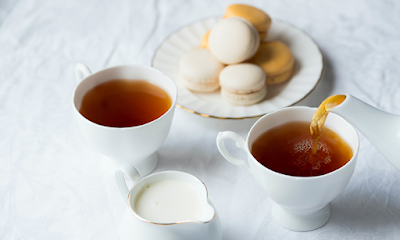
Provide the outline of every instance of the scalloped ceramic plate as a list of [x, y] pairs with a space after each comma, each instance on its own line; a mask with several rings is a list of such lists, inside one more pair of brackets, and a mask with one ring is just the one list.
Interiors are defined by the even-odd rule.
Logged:
[[161, 71], [172, 79], [175, 83], [178, 89], [178, 93], [177, 106], [189, 112], [198, 114], [204, 117], [209, 117], [225, 119], [238, 119], [258, 117], [274, 110], [292, 105], [298, 102], [308, 95], [315, 87], [320, 79], [324, 68], [323, 56], [315, 42], [303, 31], [289, 24], [274, 18], [267, 38], [268, 41], [277, 40], [284, 42], [291, 50], [295, 58], [295, 67], [293, 76], [290, 80], [278, 85], [268, 86], [268, 92], [266, 98], [260, 103], [249, 106], [236, 106], [228, 104], [221, 96], [219, 91], [212, 93], [198, 93], [192, 92], [185, 88], [179, 75], [179, 62], [182, 56], [191, 49], [200, 45], [203, 35], [217, 23], [221, 18], [217, 17], [213, 17], [190, 24], [179, 29], [169, 35], [156, 51], [153, 57], [152, 66]]

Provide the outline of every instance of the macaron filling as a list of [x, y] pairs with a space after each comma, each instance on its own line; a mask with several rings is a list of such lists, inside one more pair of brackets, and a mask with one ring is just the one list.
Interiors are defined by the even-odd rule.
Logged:
[[230, 103], [234, 104], [235, 105], [251, 105], [259, 102], [262, 101], [265, 97], [267, 93], [267, 88], [264, 86], [262, 89], [256, 92], [244, 94], [233, 93], [225, 90], [224, 88], [221, 88], [221, 93], [222, 97]]

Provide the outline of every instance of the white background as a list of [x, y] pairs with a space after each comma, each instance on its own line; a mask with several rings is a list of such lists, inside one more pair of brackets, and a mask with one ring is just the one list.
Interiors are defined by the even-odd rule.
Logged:
[[[166, 0], [160, 1], [48, 0], [0, 0], [0, 239], [58, 239], [118, 239], [120, 223], [125, 207], [115, 185], [112, 175], [101, 168], [102, 156], [89, 148], [83, 140], [72, 114], [72, 96], [75, 85], [74, 67], [77, 62], [85, 63], [95, 72], [107, 67], [123, 64], [139, 64], [149, 66], [154, 50], [170, 32], [188, 23], [208, 17], [222, 15], [230, 1], [184, 1]], [[272, 202], [251, 176], [224, 160], [217, 151], [215, 140], [218, 131], [233, 130], [245, 137], [254, 120], [219, 120], [203, 118], [177, 109], [169, 135], [159, 152], [161, 159], [156, 171], [168, 169], [181, 170], [197, 175], [208, 186], [210, 197], [221, 216], [224, 240], [249, 239], [400, 239], [400, 175], [362, 135], [359, 159], [353, 177], [343, 193], [331, 203], [332, 215], [328, 223], [318, 230], [302, 233], [289, 231], [276, 224], [271, 215]], [[349, 93], [377, 107], [400, 115], [400, 1], [374, 1], [260, 0], [251, 3], [266, 11], [273, 18], [278, 18], [293, 24], [308, 33], [319, 45], [325, 58], [325, 74], [314, 92], [297, 105], [316, 106], [330, 94]], [[237, 151], [237, 156], [244, 156], [243, 152]]]

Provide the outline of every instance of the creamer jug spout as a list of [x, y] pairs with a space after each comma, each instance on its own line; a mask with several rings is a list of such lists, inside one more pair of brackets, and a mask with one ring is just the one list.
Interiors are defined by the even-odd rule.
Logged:
[[400, 116], [388, 113], [378, 109], [362, 101], [351, 95], [347, 94], [345, 100], [340, 104], [329, 109], [329, 111], [337, 114], [344, 118], [360, 131], [381, 153], [394, 167], [400, 171], [400, 156], [397, 151], [400, 147]]

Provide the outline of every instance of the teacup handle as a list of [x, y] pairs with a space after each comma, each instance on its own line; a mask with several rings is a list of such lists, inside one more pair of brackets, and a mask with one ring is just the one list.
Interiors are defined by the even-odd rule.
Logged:
[[83, 79], [92, 74], [92, 73], [89, 68], [85, 65], [80, 63], [77, 63], [75, 69], [75, 77], [77, 82], [80, 83]]
[[247, 165], [246, 161], [232, 156], [226, 148], [224, 142], [225, 139], [231, 139], [235, 141], [237, 147], [243, 149], [244, 151], [246, 147], [246, 143], [245, 141], [241, 136], [234, 132], [230, 131], [226, 131], [224, 132], [220, 132], [217, 137], [216, 143], [219, 151], [224, 158], [231, 163], [240, 167], [245, 170], [245, 171], [251, 175], [253, 175], [251, 170], [249, 166]]
[[129, 178], [132, 183], [135, 183], [141, 179], [141, 177], [137, 170], [132, 166], [130, 164], [124, 163], [126, 164], [121, 164], [115, 173], [115, 177], [116, 183], [121, 195], [124, 200], [127, 200], [129, 192], [124, 176], [126, 174]]

